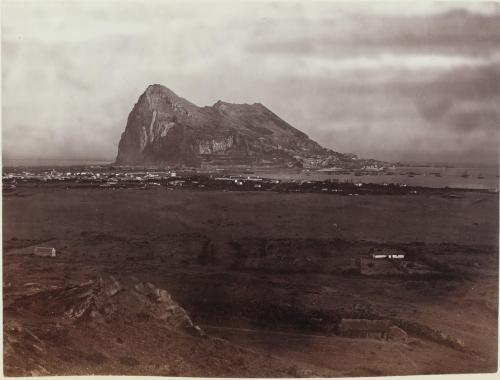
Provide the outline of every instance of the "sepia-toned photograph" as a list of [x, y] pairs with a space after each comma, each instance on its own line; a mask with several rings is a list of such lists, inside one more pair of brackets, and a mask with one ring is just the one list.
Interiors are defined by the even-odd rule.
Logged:
[[333, 1], [1, 0], [1, 98], [3, 374], [7, 377], [28, 377], [85, 375], [253, 378], [335, 378], [419, 375], [498, 374], [500, 78], [500, 2], [400, 1], [339, 2]]

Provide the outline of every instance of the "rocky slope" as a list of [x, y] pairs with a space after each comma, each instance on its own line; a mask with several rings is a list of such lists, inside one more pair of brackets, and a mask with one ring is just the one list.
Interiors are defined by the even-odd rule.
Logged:
[[322, 167], [357, 162], [357, 156], [350, 154], [342, 154], [324, 148], [312, 140], [305, 134], [288, 124], [260, 103], [248, 104], [233, 104], [219, 101], [212, 106], [200, 107], [180, 97], [162, 85], [155, 84], [148, 87], [140, 97], [129, 115], [126, 128], [121, 137], [116, 163], [122, 165], [161, 163], [172, 165], [184, 165], [198, 167], [204, 165], [259, 165], [313, 167]]
[[263, 373], [273, 377], [287, 377], [294, 374], [285, 362], [233, 345], [228, 341], [207, 335], [201, 328], [194, 324], [184, 309], [174, 301], [168, 292], [148, 282], [141, 282], [132, 277], [117, 279], [111, 275], [106, 277], [61, 287], [55, 286], [18, 295], [6, 309], [7, 319], [4, 324], [4, 371], [6, 376], [104, 375], [169, 376], [235, 376], [254, 377]]

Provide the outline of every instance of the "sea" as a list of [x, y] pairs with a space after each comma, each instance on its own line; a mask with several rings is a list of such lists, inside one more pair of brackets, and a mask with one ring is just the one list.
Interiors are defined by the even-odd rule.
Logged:
[[275, 172], [259, 173], [260, 176], [285, 180], [326, 180], [330, 179], [342, 182], [346, 181], [383, 184], [384, 183], [405, 184], [409, 186], [417, 186], [437, 188], [446, 188], [444, 187], [467, 189], [484, 189], [496, 191], [500, 188], [499, 183], [499, 170], [498, 166], [467, 166], [463, 165], [451, 167], [447, 165], [441, 166], [415, 166], [399, 166], [393, 170], [375, 173], [356, 175], [354, 173], [346, 174], [330, 174], [312, 171], [308, 172]]

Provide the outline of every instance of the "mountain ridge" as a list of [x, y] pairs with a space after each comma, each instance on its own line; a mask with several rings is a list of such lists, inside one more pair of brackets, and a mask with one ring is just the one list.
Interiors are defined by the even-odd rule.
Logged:
[[348, 163], [352, 164], [359, 159], [356, 155], [339, 153], [323, 147], [308, 137], [305, 133], [294, 127], [260, 103], [246, 104], [231, 103], [220, 100], [210, 106], [200, 107], [181, 97], [165, 86], [158, 84], [152, 84], [147, 87], [129, 114], [126, 127], [120, 139], [116, 164], [123, 165], [162, 164], [192, 166], [192, 167], [238, 165], [289, 167], [325, 167]]

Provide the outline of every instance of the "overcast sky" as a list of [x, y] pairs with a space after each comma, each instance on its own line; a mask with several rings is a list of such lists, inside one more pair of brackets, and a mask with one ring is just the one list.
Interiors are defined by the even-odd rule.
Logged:
[[163, 84], [181, 96], [201, 106], [214, 104], [218, 99], [236, 103], [261, 103], [324, 146], [342, 152], [353, 152], [363, 157], [390, 160], [498, 162], [500, 123], [500, 3], [475, 2], [455, 3], [398, 2], [394, 3], [226, 2], [80, 1], [2, 1], [2, 146], [4, 158], [56, 158], [115, 159], [120, 135], [125, 127], [128, 114], [142, 92], [151, 83]]

